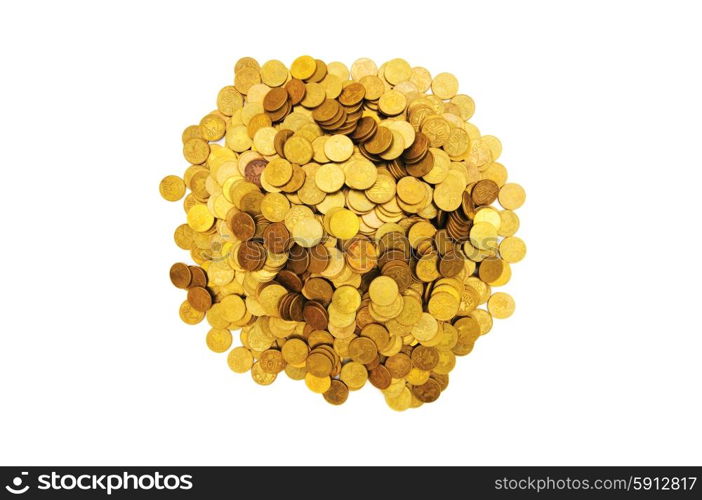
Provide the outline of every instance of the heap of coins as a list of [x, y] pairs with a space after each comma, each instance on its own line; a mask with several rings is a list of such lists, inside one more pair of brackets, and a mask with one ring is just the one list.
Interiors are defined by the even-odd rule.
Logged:
[[[295, 59], [289, 68], [276, 59], [260, 64], [248, 56], [235, 63], [233, 84], [220, 89], [214, 109], [182, 133], [183, 153], [189, 165], [182, 177], [169, 175], [160, 182], [161, 196], [170, 201], [184, 200], [187, 222], [175, 230], [176, 245], [188, 251], [197, 265], [175, 263], [169, 271], [173, 285], [188, 291], [179, 314], [188, 325], [208, 320], [207, 346], [216, 353], [227, 353], [228, 366], [236, 373], [250, 372], [255, 383], [268, 386], [283, 372], [336, 406], [367, 383], [379, 388], [391, 409], [404, 410], [435, 401], [446, 388], [457, 357], [470, 354], [477, 339], [491, 331], [494, 318], [507, 318], [515, 309], [511, 295], [491, 291], [511, 280], [511, 266], [526, 254], [525, 242], [515, 235], [520, 223], [515, 211], [526, 197], [521, 185], [507, 182], [507, 169], [498, 161], [502, 147], [496, 136], [484, 135], [469, 120], [475, 111], [472, 97], [458, 93], [458, 80], [449, 72], [433, 76], [424, 67], [413, 67], [403, 59], [393, 59], [378, 67], [370, 58], [357, 59], [350, 68], [339, 62], [327, 63], [306, 55]], [[233, 347], [233, 330], [239, 330], [240, 346]]]

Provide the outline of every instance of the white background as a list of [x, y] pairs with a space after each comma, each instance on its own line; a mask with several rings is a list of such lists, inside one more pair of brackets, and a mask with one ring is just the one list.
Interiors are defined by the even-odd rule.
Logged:
[[[693, 2], [365, 2], [227, 2], [4, 2], [0, 8], [1, 77], [0, 81], [1, 209], [0, 464], [236, 465], [241, 464], [702, 464], [700, 381], [702, 354], [700, 244], [702, 79], [699, 70], [700, 18]], [[163, 175], [183, 172], [180, 131], [214, 108], [217, 91], [232, 81], [234, 61], [245, 55], [289, 62], [302, 53], [347, 63], [367, 55], [379, 63], [397, 56], [437, 72], [452, 71], [478, 106], [472, 122], [502, 140], [510, 180], [524, 184], [529, 198], [519, 213], [529, 252], [506, 288], [517, 300], [516, 315], [497, 324], [468, 357], [459, 359], [448, 389], [437, 403], [399, 414], [387, 409], [380, 393], [370, 386], [352, 395], [344, 407], [333, 407], [283, 375], [272, 387], [261, 387], [228, 369], [224, 356], [211, 353], [203, 343], [207, 325], [187, 326], [177, 316], [183, 293], [168, 282], [169, 265], [188, 256], [172, 243], [173, 228], [185, 219], [180, 203], [170, 204], [159, 197], [157, 186]]]

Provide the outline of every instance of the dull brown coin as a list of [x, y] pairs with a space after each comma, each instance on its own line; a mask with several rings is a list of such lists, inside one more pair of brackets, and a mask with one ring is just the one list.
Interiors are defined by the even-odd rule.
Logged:
[[412, 387], [412, 392], [417, 399], [425, 403], [430, 403], [435, 401], [439, 398], [441, 391], [441, 387], [439, 383], [435, 379], [429, 378], [424, 384]]
[[402, 157], [407, 163], [415, 163], [423, 158], [427, 153], [429, 146], [429, 140], [427, 136], [421, 132], [416, 132], [414, 140], [410, 146], [403, 152]]
[[387, 388], [391, 385], [392, 381], [392, 377], [387, 367], [381, 364], [379, 364], [369, 371], [369, 380], [371, 384], [378, 388], [382, 390]]
[[382, 126], [378, 126], [375, 133], [371, 139], [364, 143], [364, 146], [367, 152], [371, 154], [380, 154], [387, 150], [392, 145], [393, 137], [391, 130]]
[[256, 225], [253, 217], [245, 212], [240, 212], [231, 217], [231, 229], [234, 234], [239, 240], [244, 241], [252, 239], [256, 231]]
[[189, 287], [206, 287], [208, 279], [206, 272], [201, 267], [197, 266], [189, 266], [192, 278]]
[[277, 87], [270, 90], [265, 96], [263, 100], [263, 107], [265, 111], [271, 112], [276, 111], [282, 108], [286, 103], [289, 97], [288, 93], [286, 89], [282, 87]]
[[434, 156], [429, 152], [420, 159], [420, 160], [415, 163], [406, 165], [407, 173], [415, 177], [422, 177], [430, 173], [434, 165]]
[[317, 274], [321, 273], [327, 268], [330, 258], [328, 248], [322, 244], [319, 244], [309, 249], [309, 261], [308, 272]]
[[453, 277], [459, 274], [464, 268], [465, 260], [462, 254], [455, 250], [450, 250], [441, 257], [438, 264], [438, 269], [440, 274], [445, 277]]
[[410, 371], [412, 367], [412, 362], [410, 357], [404, 353], [399, 353], [387, 358], [385, 362], [385, 366], [389, 371], [392, 377], [397, 379], [405, 377]]
[[366, 116], [359, 119], [356, 125], [355, 129], [351, 135], [352, 139], [362, 143], [367, 141], [375, 133], [378, 126], [376, 121], [372, 117]]
[[308, 250], [296, 244], [293, 244], [290, 249], [288, 255], [288, 259], [285, 266], [290, 270], [299, 275], [307, 271], [310, 261], [310, 256]]
[[340, 405], [344, 403], [348, 398], [349, 390], [345, 383], [340, 380], [332, 379], [330, 387], [323, 394], [324, 399], [329, 403], [335, 405]]
[[268, 161], [264, 159], [259, 158], [251, 161], [246, 165], [245, 169], [245, 176], [246, 180], [255, 184], [261, 188], [261, 183], [260, 178], [263, 171], [268, 163]]
[[327, 99], [313, 111], [312, 115], [315, 121], [324, 123], [334, 119], [336, 117], [342, 112], [341, 107], [337, 101], [333, 99]]
[[436, 367], [439, 361], [439, 352], [435, 347], [431, 347], [419, 345], [413, 349], [411, 357], [412, 365], [422, 370], [429, 371]]
[[300, 79], [293, 78], [285, 84], [285, 88], [287, 91], [292, 105], [298, 105], [302, 101], [305, 96], [306, 90], [305, 84]]
[[280, 254], [284, 253], [289, 248], [291, 241], [291, 235], [284, 223], [280, 222], [276, 222], [268, 225], [264, 230], [262, 235], [266, 249], [273, 253]]
[[354, 361], [364, 364], [372, 362], [377, 355], [377, 348], [374, 342], [369, 337], [358, 337], [349, 342], [349, 357]]
[[357, 104], [362, 101], [364, 97], [366, 92], [365, 87], [361, 84], [357, 82], [353, 82], [344, 87], [341, 93], [338, 98], [340, 103], [346, 106], [353, 106]]
[[312, 327], [316, 329], [323, 330], [327, 328], [328, 322], [328, 313], [322, 304], [312, 300], [310, 300], [305, 305], [303, 309], [303, 316], [305, 321]]
[[185, 264], [181, 263], [176, 263], [171, 266], [170, 271], [170, 277], [171, 281], [176, 288], [187, 289], [192, 281], [192, 274], [189, 267]]
[[476, 205], [490, 205], [497, 199], [500, 188], [493, 180], [485, 179], [477, 182], [473, 187], [471, 194], [472, 199]]
[[202, 287], [193, 287], [188, 290], [188, 294], [187, 299], [191, 306], [196, 310], [202, 312], [206, 312], [212, 305], [212, 296], [206, 288]]
[[303, 282], [299, 275], [289, 270], [286, 269], [279, 271], [276, 277], [276, 281], [277, 281], [288, 289], [296, 292], [300, 292], [302, 290]]
[[266, 250], [261, 244], [253, 241], [244, 241], [240, 246], [237, 254], [237, 258], [240, 266], [247, 271], [256, 271], [262, 268], [265, 263], [266, 257]]
[[317, 301], [324, 305], [328, 305], [331, 301], [333, 293], [333, 288], [330, 282], [323, 278], [310, 278], [304, 283], [303, 292], [308, 299]]

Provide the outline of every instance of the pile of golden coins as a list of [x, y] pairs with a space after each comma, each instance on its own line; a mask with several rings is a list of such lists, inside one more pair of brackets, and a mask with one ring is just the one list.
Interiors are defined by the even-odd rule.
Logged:
[[[182, 178], [171, 174], [160, 181], [161, 196], [171, 202], [183, 198], [187, 221], [175, 230], [175, 244], [189, 252], [196, 265], [175, 263], [169, 272], [172, 283], [188, 292], [179, 314], [187, 324], [210, 323], [205, 343], [213, 352], [226, 353], [230, 370], [250, 373], [256, 384], [269, 385], [283, 372], [333, 404], [345, 403], [349, 393], [369, 383], [381, 390], [389, 407], [399, 411], [435, 401], [446, 387], [457, 356], [469, 355], [477, 339], [491, 330], [494, 318], [507, 318], [515, 310], [511, 295], [493, 290], [511, 279], [511, 265], [524, 257], [527, 247], [515, 234], [520, 224], [515, 211], [526, 197], [521, 185], [507, 182], [507, 170], [498, 161], [502, 143], [468, 121], [474, 113], [474, 100], [458, 91], [458, 79], [446, 72], [432, 77], [428, 70], [395, 58], [379, 66], [365, 57], [348, 67], [339, 62], [326, 63], [306, 55], [295, 59], [289, 69], [277, 59], [262, 64], [247, 56], [236, 63], [233, 84], [222, 88], [216, 99], [217, 108], [183, 131], [183, 154], [189, 165]], [[233, 330], [239, 330], [240, 346], [233, 347]]]

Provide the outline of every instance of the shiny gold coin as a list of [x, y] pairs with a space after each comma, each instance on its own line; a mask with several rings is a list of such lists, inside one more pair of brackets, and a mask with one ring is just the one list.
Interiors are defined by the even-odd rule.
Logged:
[[308, 55], [304, 55], [299, 57], [293, 61], [290, 69], [290, 73], [293, 77], [301, 80], [305, 80], [311, 77], [314, 73], [316, 69], [317, 65], [315, 59]]
[[330, 163], [320, 166], [317, 170], [314, 179], [317, 187], [322, 191], [326, 193], [333, 193], [339, 190], [344, 185], [345, 177], [343, 170], [339, 165]]
[[251, 351], [245, 347], [239, 346], [230, 351], [227, 358], [227, 362], [231, 370], [237, 373], [244, 373], [251, 369], [254, 360]]
[[347, 363], [341, 368], [340, 379], [352, 390], [357, 390], [365, 385], [368, 378], [368, 373], [366, 368], [361, 362], [352, 361]]
[[526, 245], [522, 239], [514, 236], [509, 236], [502, 240], [499, 245], [499, 252], [502, 259], [509, 263], [515, 263], [521, 261], [526, 254]]
[[301, 220], [296, 223], [293, 229], [292, 234], [295, 242], [300, 246], [306, 248], [311, 248], [318, 244], [321, 240], [324, 234], [324, 230], [320, 222], [317, 219], [309, 217]]
[[500, 189], [498, 196], [499, 203], [506, 209], [511, 210], [515, 210], [523, 205], [526, 195], [524, 189], [519, 184], [512, 183], [506, 184]]
[[324, 151], [326, 155], [331, 161], [338, 162], [342, 162], [348, 159], [353, 152], [353, 142], [347, 136], [339, 134], [334, 134], [324, 143]]
[[503, 319], [507, 318], [512, 315], [515, 309], [515, 304], [513, 299], [509, 294], [502, 292], [497, 292], [492, 295], [488, 301], [488, 310], [494, 318]]
[[213, 225], [215, 221], [214, 217], [210, 212], [207, 205], [197, 204], [188, 211], [187, 220], [188, 225], [194, 230], [200, 232], [208, 231]]
[[179, 177], [174, 175], [170, 175], [163, 178], [159, 185], [159, 191], [162, 197], [168, 201], [179, 201], [185, 194], [185, 188], [186, 190], [185, 182]]
[[260, 362], [253, 363], [251, 370], [251, 374], [252, 378], [257, 384], [262, 385], [269, 385], [273, 383], [278, 375], [265, 372]]
[[470, 240], [473, 246], [482, 250], [493, 250], [497, 248], [497, 228], [489, 222], [480, 222], [473, 225], [470, 231]]
[[357, 215], [351, 211], [346, 209], [340, 209], [332, 215], [329, 222], [329, 226], [331, 234], [336, 237], [343, 240], [347, 240], [353, 237], [358, 233], [360, 226], [360, 221]]
[[305, 383], [310, 390], [315, 393], [322, 394], [329, 390], [331, 386], [331, 378], [328, 376], [320, 377], [307, 373], [305, 376]]
[[283, 357], [287, 363], [298, 365], [305, 362], [308, 355], [309, 349], [306, 343], [300, 339], [295, 338], [287, 340], [281, 350]]
[[455, 76], [449, 73], [439, 73], [433, 80], [431, 85], [432, 91], [435, 95], [441, 99], [451, 99], [456, 95], [458, 88], [458, 82]]
[[219, 353], [226, 352], [232, 344], [232, 335], [229, 330], [220, 328], [213, 328], [207, 333], [206, 340], [208, 348], [214, 352]]
[[180, 318], [187, 324], [194, 325], [202, 321], [205, 317], [205, 313], [196, 309], [186, 299], [181, 305], [179, 311]]
[[370, 283], [369, 294], [372, 301], [378, 305], [385, 306], [392, 304], [396, 299], [399, 293], [399, 290], [396, 282], [391, 278], [384, 276], [379, 276]]

